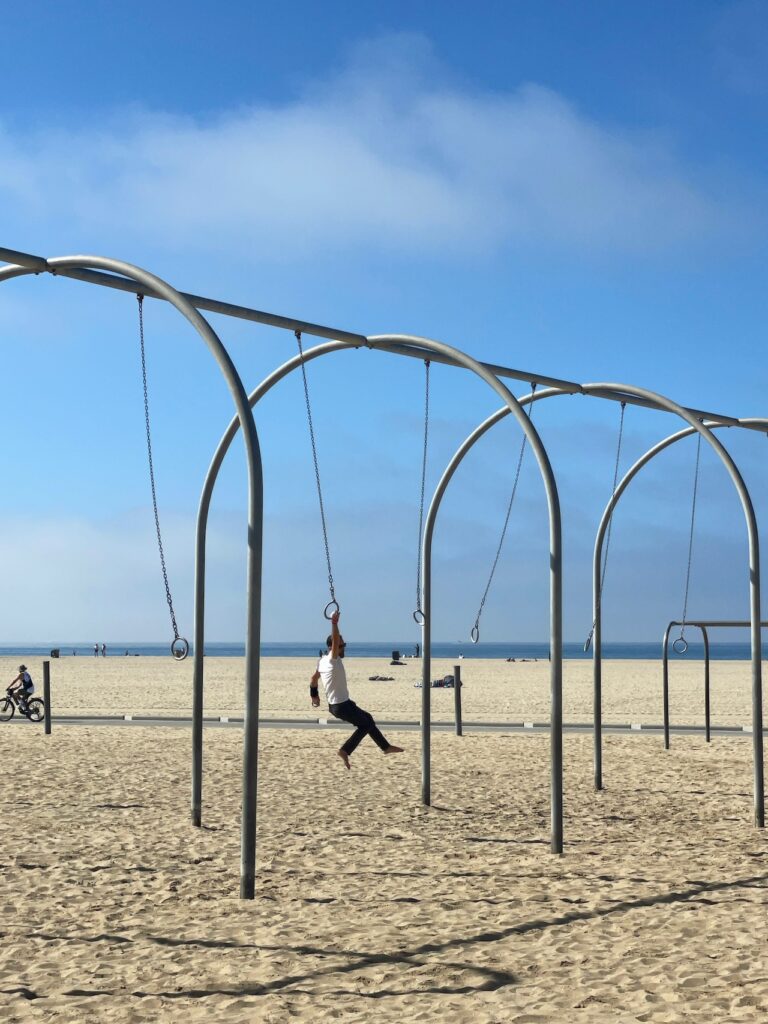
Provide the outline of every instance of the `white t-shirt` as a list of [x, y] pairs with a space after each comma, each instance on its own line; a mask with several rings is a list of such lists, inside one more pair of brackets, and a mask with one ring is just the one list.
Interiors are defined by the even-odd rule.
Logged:
[[329, 652], [320, 658], [317, 666], [324, 688], [328, 704], [340, 704], [350, 699], [347, 687], [345, 668], [341, 658], [332, 659]]

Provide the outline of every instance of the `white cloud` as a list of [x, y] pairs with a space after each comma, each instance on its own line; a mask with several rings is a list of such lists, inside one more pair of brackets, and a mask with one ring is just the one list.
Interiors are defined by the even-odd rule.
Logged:
[[446, 83], [423, 40], [405, 36], [369, 45], [350, 65], [293, 101], [224, 112], [210, 121], [151, 112], [116, 112], [110, 124], [70, 131], [50, 127], [27, 132], [0, 131], [0, 202], [9, 220], [76, 226], [95, 240], [119, 235], [174, 249], [234, 249], [281, 259], [295, 247], [303, 253], [362, 246], [440, 254], [489, 253], [507, 245], [598, 251], [653, 251], [672, 245], [692, 245], [741, 228], [739, 209], [715, 196], [659, 141], [592, 120], [555, 92], [532, 84], [501, 94], [475, 93]]

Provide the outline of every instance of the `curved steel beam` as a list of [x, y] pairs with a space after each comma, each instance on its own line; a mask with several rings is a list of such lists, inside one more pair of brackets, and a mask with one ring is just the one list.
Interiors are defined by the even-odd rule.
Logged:
[[[213, 355], [229, 389], [244, 433], [249, 484], [247, 544], [248, 557], [245, 662], [245, 713], [241, 837], [240, 897], [251, 900], [255, 894], [256, 820], [257, 807], [261, 581], [263, 516], [263, 479], [258, 437], [245, 390], [236, 368], [219, 337], [208, 322], [188, 300], [164, 280], [138, 266], [111, 258], [89, 255], [50, 258], [41, 266], [31, 268], [25, 273], [45, 271], [56, 274], [58, 270], [101, 270], [119, 274], [136, 283], [138, 292], [146, 288], [172, 305], [189, 321]], [[0, 270], [0, 281], [19, 276], [25, 271], [15, 267], [5, 267]]]
[[[427, 357], [431, 354], [447, 357], [455, 364], [474, 371], [506, 401], [502, 416], [512, 411], [525, 431], [542, 470], [550, 508], [551, 586], [550, 606], [551, 610], [552, 772], [552, 852], [562, 853], [562, 603], [560, 510], [555, 482], [548, 459], [538, 436], [514, 396], [493, 375], [487, 368], [458, 349], [423, 337], [398, 334], [375, 336], [366, 339], [367, 347], [398, 353], [417, 351]], [[213, 488], [224, 457], [238, 429], [238, 421], [233, 421], [223, 436], [209, 469], [200, 503], [196, 546], [194, 707], [193, 784], [192, 817], [198, 825], [201, 817], [202, 791], [202, 704], [203, 684], [205, 547], [208, 515]], [[430, 755], [429, 732], [430, 692], [427, 686], [422, 696], [422, 799], [430, 804]], [[301, 364], [301, 357], [297, 356], [282, 365], [252, 393], [248, 401], [252, 406], [276, 383]], [[304, 352], [305, 361], [342, 348], [361, 347], [342, 341], [333, 341]], [[427, 602], [423, 604], [425, 620], [422, 626], [424, 659], [429, 673], [431, 635]], [[425, 527], [424, 542], [424, 602], [431, 600], [431, 575], [427, 560], [427, 532]]]
[[[505, 386], [479, 363], [457, 350], [437, 342], [431, 342], [440, 351], [450, 355], [459, 363], [477, 374], [504, 400], [507, 411], [513, 414], [522, 428], [536, 458], [544, 485], [548, 503], [550, 538], [550, 644], [551, 658], [550, 681], [551, 833], [551, 849], [554, 854], [563, 852], [562, 766], [562, 542], [560, 504], [555, 479], [547, 453], [536, 430], [518, 401]], [[431, 804], [431, 745], [430, 740], [431, 696], [431, 553], [435, 521], [444, 487], [433, 498], [426, 517], [422, 545], [422, 609], [424, 616], [422, 627], [422, 803]], [[374, 345], [378, 341], [404, 341], [425, 345], [427, 340], [404, 336], [387, 336], [369, 339]], [[486, 421], [485, 430], [493, 424]]]
[[[196, 533], [194, 591], [193, 664], [192, 757], [191, 816], [193, 826], [202, 826], [202, 787], [205, 621], [205, 587], [207, 531], [211, 499], [221, 466], [234, 438], [240, 428], [240, 419], [237, 415], [230, 423], [220, 441], [209, 467], [199, 502]], [[302, 364], [301, 356], [297, 355], [282, 365], [266, 378], [247, 398], [249, 410], [282, 379]], [[349, 350], [355, 347], [344, 341], [334, 341], [321, 344], [305, 351], [303, 355], [304, 363], [327, 353], [340, 350]], [[254, 420], [250, 410], [249, 419]]]
[[[625, 475], [607, 504], [597, 532], [593, 561], [593, 613], [595, 620], [593, 655], [594, 749], [595, 762], [594, 771], [595, 789], [602, 790], [601, 643], [601, 615], [600, 570], [603, 540], [613, 511], [621, 495], [639, 470], [658, 453], [682, 438], [697, 432], [709, 443], [723, 463], [737, 490], [747, 525], [749, 548], [749, 582], [752, 682], [753, 763], [753, 797], [755, 826], [761, 828], [765, 826], [762, 717], [761, 624], [759, 538], [755, 513], [748, 490], [731, 456], [711, 431], [719, 423], [707, 427], [685, 409], [664, 396], [634, 386], [607, 384], [585, 384], [584, 391], [618, 387], [656, 402], [663, 408], [678, 415], [689, 423], [689, 427], [665, 439], [643, 455]], [[750, 417], [743, 422], [753, 427], [765, 421]]]

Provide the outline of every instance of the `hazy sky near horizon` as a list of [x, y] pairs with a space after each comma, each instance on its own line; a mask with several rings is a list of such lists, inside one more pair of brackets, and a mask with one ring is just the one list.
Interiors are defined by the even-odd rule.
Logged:
[[[0, 245], [48, 256], [93, 252], [137, 263], [182, 289], [370, 335], [397, 331], [437, 338], [484, 360], [570, 380], [636, 383], [690, 406], [737, 416], [768, 416], [765, 331], [768, 206], [768, 1], [591, 2], [357, 3], [134, 2], [129, 8], [61, 0], [4, 10], [0, 55], [8, 87], [0, 96]], [[7, 385], [4, 489], [0, 495], [1, 620], [5, 641], [162, 640], [170, 631], [157, 553], [146, 463], [136, 299], [68, 280], [32, 276], [0, 287], [0, 343]], [[424, 370], [417, 361], [352, 350], [317, 360], [308, 367], [336, 586], [348, 638], [413, 641]], [[148, 300], [145, 311], [158, 493], [169, 572], [181, 633], [191, 635], [195, 514], [207, 467], [234, 408], [211, 356], [179, 315]], [[265, 478], [263, 637], [275, 641], [323, 637], [326, 573], [300, 379], [295, 374], [275, 388], [256, 409]], [[693, 438], [661, 455], [630, 487], [615, 518], [605, 593], [606, 640], [654, 640], [682, 612], [695, 451]], [[519, 451], [520, 432], [507, 419], [485, 437], [461, 466], [444, 499], [434, 541], [435, 638], [464, 640], [474, 622], [503, 522]], [[533, 416], [554, 466], [564, 514], [565, 639], [583, 639], [591, 622], [591, 552], [597, 523], [611, 491], [619, 406], [580, 396], [539, 402]], [[548, 527], [542, 481], [529, 454], [524, 462], [507, 539], [480, 627], [485, 640], [542, 640], [548, 635]], [[747, 539], [743, 514], [726, 471], [706, 446], [702, 453], [689, 614], [742, 619], [748, 615]], [[209, 534], [207, 620], [210, 640], [241, 640], [244, 626], [246, 478], [242, 446], [234, 444], [216, 489]], [[487, 386], [462, 370], [434, 365], [427, 495], [460, 443], [500, 402]], [[211, 316], [249, 391], [297, 350], [291, 333]], [[720, 430], [752, 493], [765, 542], [768, 442], [762, 433]], [[627, 407], [621, 469], [681, 424], [673, 416]]]

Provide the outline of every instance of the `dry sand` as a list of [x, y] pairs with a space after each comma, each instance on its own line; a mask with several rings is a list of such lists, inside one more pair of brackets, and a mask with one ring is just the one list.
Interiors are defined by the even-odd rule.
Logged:
[[[177, 663], [167, 657], [69, 657], [51, 661], [54, 714], [189, 714], [191, 706], [192, 659]], [[469, 721], [549, 720], [549, 665], [547, 661], [510, 663], [493, 660], [463, 660], [463, 716]], [[412, 685], [421, 678], [421, 661], [412, 660], [397, 668], [386, 659], [349, 659], [345, 661], [354, 699], [383, 718], [410, 721], [420, 720], [421, 692]], [[661, 661], [606, 661], [603, 666], [603, 721], [662, 723]], [[261, 716], [312, 718], [307, 686], [315, 664], [309, 659], [273, 658], [262, 661], [260, 706]], [[713, 723], [727, 725], [751, 723], [751, 686], [749, 662], [712, 662], [711, 675], [711, 711]], [[205, 704], [208, 715], [242, 715], [244, 706], [244, 660], [236, 658], [206, 658]], [[673, 723], [700, 724], [704, 721], [703, 661], [672, 664], [670, 672], [670, 706]], [[590, 722], [592, 710], [592, 662], [564, 662], [564, 721]], [[452, 720], [454, 702], [453, 691], [432, 689], [433, 719]], [[453, 661], [434, 659], [431, 675], [434, 680], [453, 671]], [[18, 659], [0, 658], [0, 679], [15, 677]], [[38, 664], [29, 663], [40, 691], [42, 675]], [[368, 682], [372, 675], [394, 676], [393, 682]]]
[[[565, 737], [565, 854], [550, 855], [548, 738], [543, 735], [433, 735], [433, 808], [420, 807], [418, 734], [391, 732], [407, 752], [386, 759], [366, 740], [346, 773], [334, 752], [339, 736], [326, 731], [264, 730], [261, 739], [257, 900], [238, 901], [241, 730], [207, 729], [203, 830], [189, 825], [189, 733], [187, 728], [59, 726], [46, 738], [39, 725], [0, 725], [4, 765], [12, 776], [3, 810], [0, 1011], [2, 1022], [231, 1022], [420, 1021], [477, 1024], [516, 1022], [727, 1022], [765, 1020], [768, 1006], [767, 836], [751, 826], [751, 743], [748, 738], [676, 737], [668, 754], [655, 736], [606, 737], [604, 793], [592, 792], [590, 737]], [[188, 711], [190, 665], [155, 659], [75, 659], [52, 662], [56, 710], [143, 713]], [[467, 718], [547, 718], [548, 665], [464, 662]], [[418, 718], [417, 670], [351, 659], [349, 674], [353, 696], [381, 717]], [[610, 663], [606, 719], [659, 721], [660, 672], [654, 663]], [[306, 684], [311, 663], [273, 661], [264, 665], [263, 714], [311, 717]], [[749, 722], [749, 665], [713, 665], [713, 720]], [[209, 663], [209, 712], [241, 711], [242, 662], [223, 659]], [[678, 721], [701, 720], [700, 662], [675, 671], [673, 706]], [[566, 669], [566, 719], [589, 719], [589, 665], [571, 662]], [[437, 715], [449, 718], [452, 694], [433, 690]], [[397, 673], [396, 683], [358, 683], [362, 676]]]

